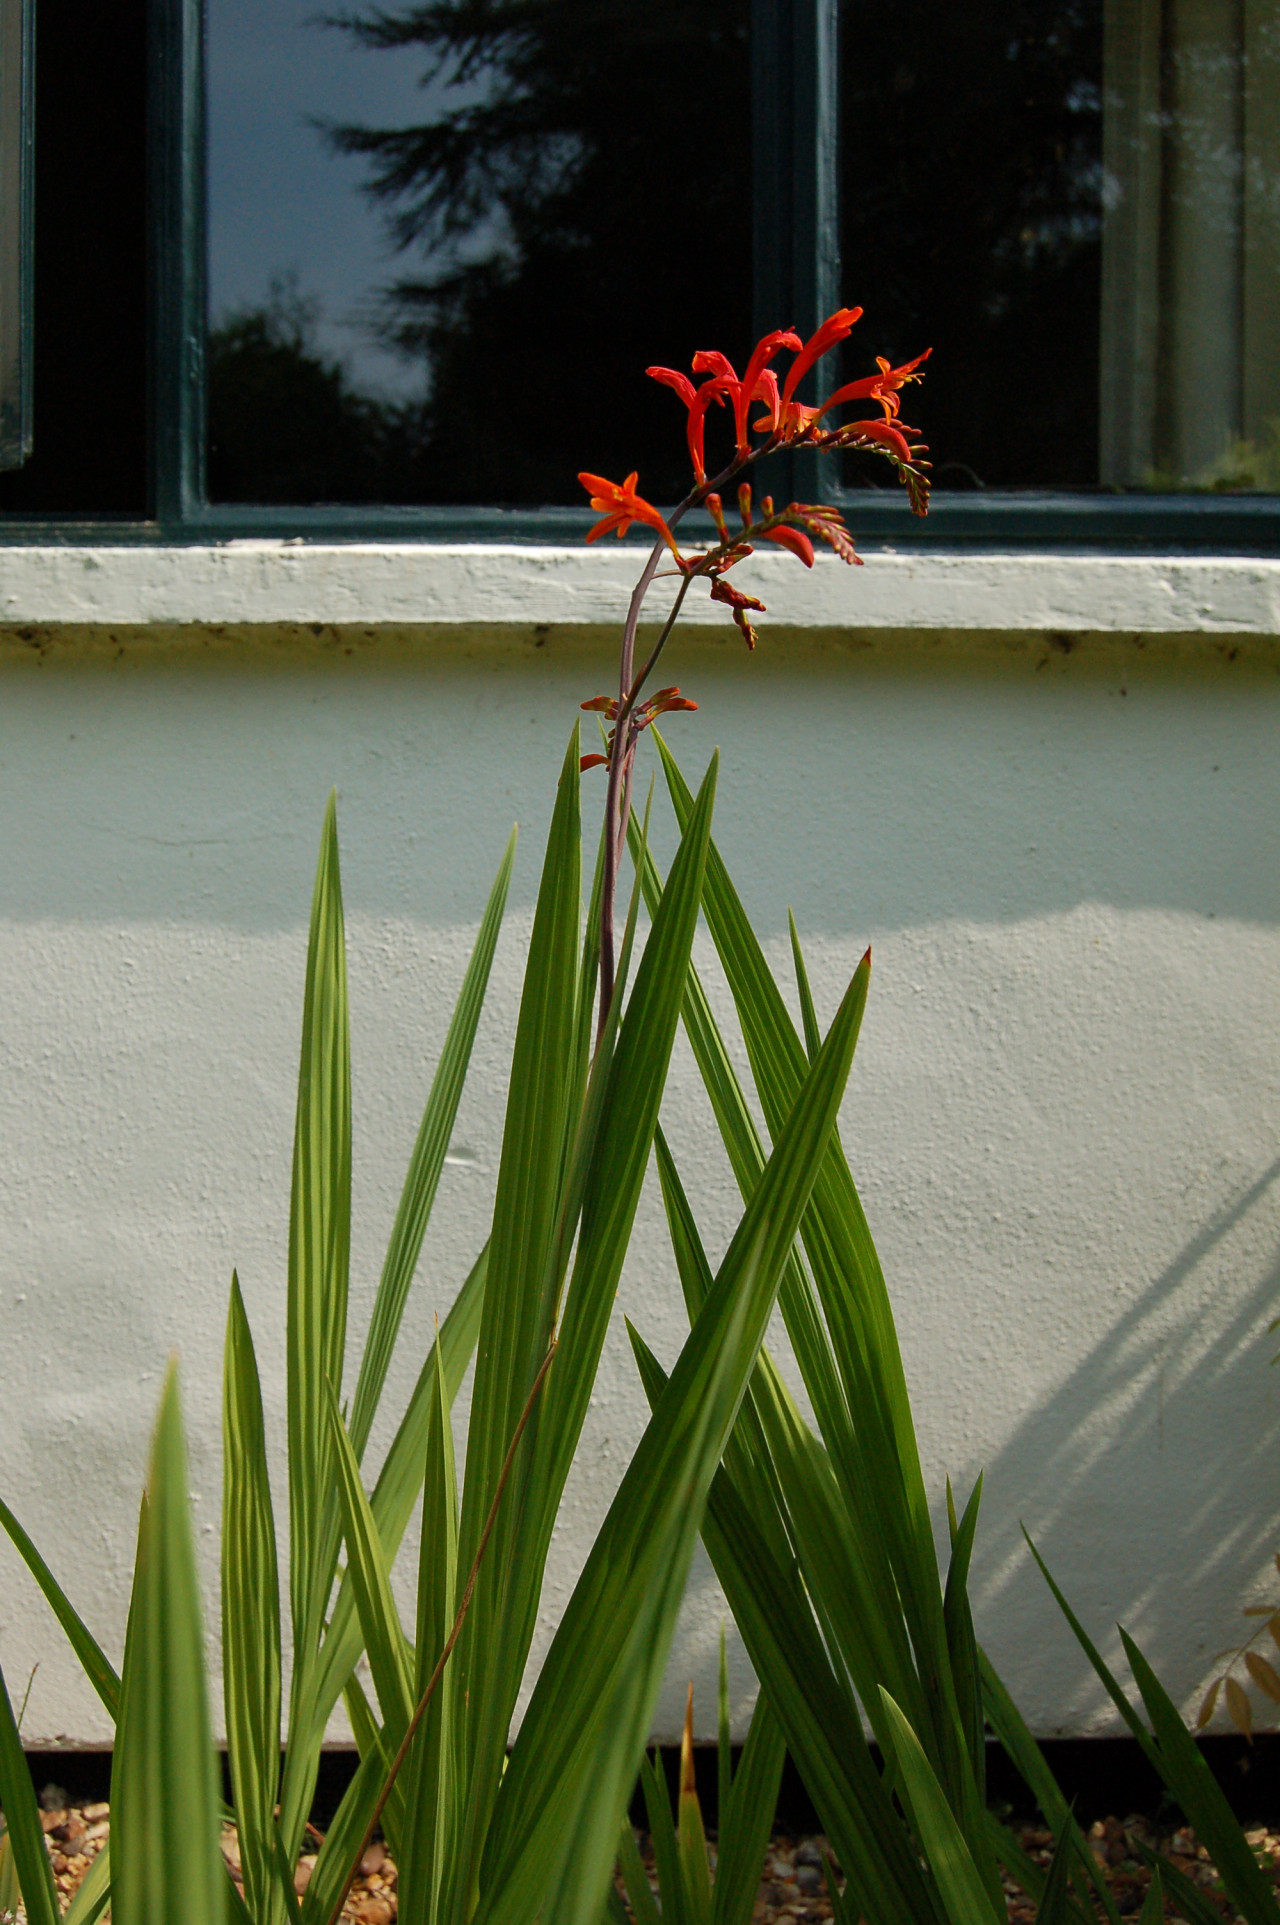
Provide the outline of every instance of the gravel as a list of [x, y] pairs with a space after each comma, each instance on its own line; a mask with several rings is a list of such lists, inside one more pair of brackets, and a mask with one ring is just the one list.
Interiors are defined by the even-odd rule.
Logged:
[[[1224, 1921], [1234, 1925], [1235, 1915], [1220, 1891], [1215, 1868], [1189, 1828], [1160, 1833], [1136, 1814], [1122, 1821], [1110, 1817], [1092, 1825], [1089, 1842], [1123, 1916], [1137, 1916], [1151, 1878], [1136, 1847], [1163, 1852], [1199, 1888]], [[824, 1863], [828, 1848], [823, 1836], [772, 1838], [765, 1857], [752, 1925], [816, 1925], [833, 1917], [826, 1893]], [[105, 1803], [51, 1806], [46, 1792], [41, 1815], [56, 1886], [65, 1908], [109, 1834], [109, 1806]], [[391, 1925], [396, 1917], [396, 1869], [382, 1840], [375, 1840], [365, 1855], [342, 1917], [353, 1925]], [[1280, 1833], [1260, 1827], [1246, 1832], [1249, 1844], [1280, 1886]], [[1015, 1827], [1021, 1846], [1039, 1866], [1048, 1867], [1052, 1853], [1051, 1834], [1030, 1824]], [[1033, 1925], [1035, 1906], [1015, 1884], [1004, 1881], [1010, 1920], [1019, 1925]], [[222, 1852], [232, 1876], [240, 1880], [239, 1848], [234, 1826], [223, 1827]], [[316, 1858], [313, 1851], [302, 1854], [295, 1884], [303, 1892]], [[640, 1854], [656, 1891], [657, 1885], [648, 1838], [639, 1835]], [[1165, 1918], [1176, 1922], [1181, 1916], [1169, 1901]]]

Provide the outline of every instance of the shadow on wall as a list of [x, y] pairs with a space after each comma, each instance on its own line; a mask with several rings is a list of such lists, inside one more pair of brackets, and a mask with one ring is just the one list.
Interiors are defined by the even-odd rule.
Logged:
[[[1076, 1732], [1116, 1720], [1020, 1537], [1022, 1522], [1087, 1630], [1122, 1679], [1128, 1676], [1115, 1628], [1118, 1621], [1137, 1639], [1172, 1693], [1190, 1711], [1220, 1655], [1257, 1627], [1240, 1614], [1245, 1605], [1280, 1597], [1272, 1555], [1280, 1546], [1280, 1520], [1274, 1495], [1280, 1385], [1267, 1367], [1277, 1344], [1266, 1326], [1280, 1310], [1280, 1242], [1276, 1234], [1279, 1158], [1229, 1200], [1107, 1327], [1103, 1336], [1054, 1392], [1043, 1392], [985, 1469], [989, 1509], [976, 1560], [973, 1599], [979, 1634], [1038, 1733]], [[1045, 1668], [1072, 1681], [1045, 1701]], [[1042, 1663], [1048, 1646], [1062, 1662]]]
[[[693, 780], [719, 743], [723, 747], [717, 834], [761, 935], [785, 934], [788, 902], [806, 935], [846, 938], [860, 950], [869, 936], [953, 918], [1002, 924], [1092, 901], [1270, 923], [1280, 920], [1280, 763], [1273, 752], [1280, 678], [1207, 653], [1192, 667], [1117, 643], [1055, 653], [1049, 645], [948, 638], [918, 660], [906, 646], [818, 646], [769, 632], [753, 657], [700, 635], [673, 644], [670, 676], [693, 690], [702, 711], [673, 723], [669, 738]], [[323, 664], [265, 639], [214, 663], [190, 650], [76, 664], [0, 660], [0, 915], [16, 920], [207, 922], [251, 932], [305, 927], [319, 821], [330, 785], [339, 786], [347, 905], [354, 911], [447, 925], [474, 924], [513, 819], [523, 824], [512, 906], [532, 902], [554, 777], [580, 701], [610, 684], [610, 648], [424, 644], [417, 659], [391, 651]], [[584, 782], [584, 819], [598, 820], [603, 783]], [[660, 793], [655, 832], [664, 856], [671, 848], [671, 824]]]

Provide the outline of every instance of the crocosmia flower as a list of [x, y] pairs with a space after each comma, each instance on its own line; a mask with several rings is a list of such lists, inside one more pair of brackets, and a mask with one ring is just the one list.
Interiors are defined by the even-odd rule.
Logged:
[[712, 377], [696, 388], [686, 375], [676, 370], [654, 366], [646, 370], [647, 376], [673, 388], [688, 409], [686, 433], [695, 477], [699, 484], [705, 482], [705, 423], [707, 411], [712, 405], [723, 406], [727, 384], [722, 378]]
[[855, 400], [870, 399], [880, 402], [886, 420], [892, 420], [899, 412], [898, 390], [909, 383], [924, 378], [916, 371], [931, 353], [927, 348], [922, 354], [896, 369], [883, 357], [876, 357], [880, 371], [878, 375], [867, 377], [844, 385], [833, 393], [818, 411], [819, 417], [835, 407]]
[[633, 523], [639, 522], [654, 528], [662, 537], [678, 560], [679, 552], [670, 529], [660, 512], [636, 493], [638, 471], [633, 471], [622, 485], [615, 484], [602, 477], [583, 472], [577, 477], [591, 497], [590, 506], [601, 513], [603, 518], [591, 528], [586, 537], [588, 543], [613, 530], [622, 538]]

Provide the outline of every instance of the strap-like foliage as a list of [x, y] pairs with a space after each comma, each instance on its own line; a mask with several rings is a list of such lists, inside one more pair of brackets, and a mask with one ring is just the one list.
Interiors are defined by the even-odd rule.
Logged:
[[[972, 1505], [959, 1535], [945, 1604], [898, 1347], [885, 1285], [842, 1148], [834, 1133], [800, 1229], [808, 1264], [791, 1251], [779, 1300], [819, 1428], [811, 1432], [767, 1357], [757, 1367], [708, 1510], [707, 1542], [751, 1655], [867, 1918], [942, 1917], [939, 1887], [920, 1880], [918, 1832], [905, 1826], [866, 1745], [864, 1716], [886, 1755], [894, 1755], [886, 1695], [909, 1722], [958, 1826], [988, 1903], [1000, 1904], [999, 1872], [985, 1816], [976, 1663], [964, 1587], [977, 1509]], [[800, 1039], [714, 843], [708, 853], [703, 909], [734, 999], [761, 1108], [771, 1133], [782, 1128], [820, 1038], [798, 934], [791, 932], [805, 1033]], [[684, 1000], [686, 1029], [743, 1195], [751, 1195], [763, 1153], [702, 985], [691, 971]], [[659, 1167], [672, 1238], [692, 1317], [705, 1286], [699, 1237], [670, 1156], [659, 1142]], [[678, 820], [687, 821], [691, 795], [664, 745], [659, 745]], [[656, 871], [649, 864], [645, 884], [651, 905], [661, 899]]]
[[351, 1129], [350, 1062], [344, 927], [339, 871], [335, 798], [331, 795], [326, 812], [315, 885], [308, 952], [294, 1146], [289, 1240], [287, 1320], [290, 1562], [294, 1662], [306, 1675], [318, 1645], [330, 1574], [325, 1569], [325, 1515], [330, 1493], [330, 1436], [325, 1401], [327, 1385], [341, 1383], [344, 1362], [350, 1237]]
[[278, 1910], [275, 1813], [280, 1765], [281, 1670], [280, 1659], [280, 1610], [274, 1521], [268, 1475], [262, 1405], [256, 1357], [237, 1277], [233, 1274], [225, 1345], [223, 1423], [222, 1616], [224, 1683], [229, 1758], [247, 1903], [255, 1916], [268, 1920]]
[[7, 1841], [30, 1925], [58, 1925], [59, 1910], [37, 1802], [5, 1680], [0, 1672], [0, 1806], [4, 1811]]
[[[122, 1679], [122, 1698], [112, 1772], [112, 1915], [115, 1925], [223, 1925], [228, 1883], [219, 1848], [220, 1794], [209, 1717], [204, 1649], [205, 1623], [197, 1579], [189, 1507], [185, 1448], [175, 1367], [169, 1368], [154, 1437], [147, 1492], [142, 1505]], [[175, 1838], [183, 1840], [181, 1855], [171, 1849]]]

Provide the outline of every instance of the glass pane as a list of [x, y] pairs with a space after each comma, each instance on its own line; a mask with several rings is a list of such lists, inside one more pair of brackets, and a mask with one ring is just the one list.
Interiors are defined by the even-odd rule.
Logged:
[[[899, 362], [933, 347], [924, 388], [905, 390], [903, 414], [925, 431], [939, 489], [1094, 483], [1098, 474], [1098, 350], [1101, 213], [1102, 0], [903, 0], [891, 9], [845, 0], [842, 16], [842, 254], [845, 299], [865, 306], [848, 372], [873, 372], [876, 353]], [[849, 482], [866, 484], [869, 462], [850, 463]]]
[[82, 0], [38, 0], [35, 9], [35, 73], [34, 344], [32, 358], [32, 454], [20, 469], [0, 475], [0, 513], [79, 513], [142, 517], [148, 509], [147, 228], [147, 0], [114, 0], [110, 6], [85, 6]]
[[683, 409], [643, 373], [654, 362], [686, 367], [699, 346], [743, 352], [750, 326], [747, 0], [560, 0], [553, 8], [462, 8], [455, 0], [399, 1], [323, 23], [312, 0], [208, 0], [210, 378], [210, 493], [213, 500], [536, 504], [584, 501], [576, 472], [641, 473], [641, 486], [660, 500], [684, 492]]
[[1102, 478], [1113, 484], [1280, 491], [1280, 0], [1107, 0], [1105, 151], [1108, 213], [1104, 233]]
[[938, 0], [909, 0], [889, 11], [846, 0], [843, 9], [843, 255], [846, 298], [864, 303], [863, 351], [900, 359], [933, 345], [926, 387], [907, 409], [930, 441], [939, 488], [1078, 487], [1277, 491], [1280, 475], [1280, 0], [971, 0], [962, 9]]

